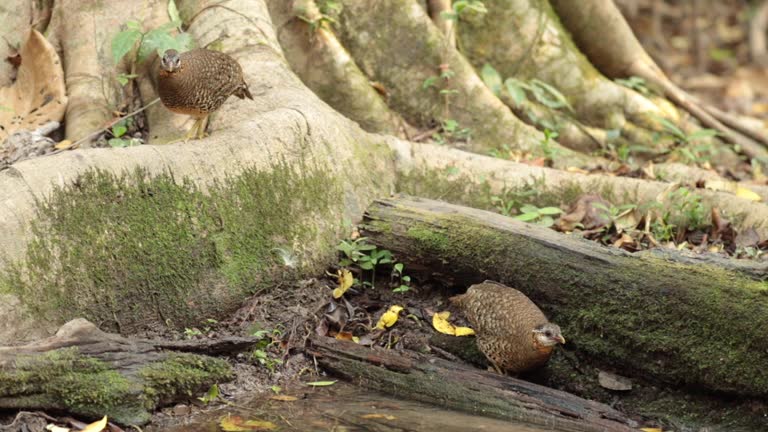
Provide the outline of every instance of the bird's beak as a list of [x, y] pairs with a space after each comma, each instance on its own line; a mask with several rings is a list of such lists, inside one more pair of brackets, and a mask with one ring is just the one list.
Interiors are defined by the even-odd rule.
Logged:
[[560, 334], [557, 338], [558, 342], [562, 344], [565, 344], [566, 342], [565, 338], [561, 335]]

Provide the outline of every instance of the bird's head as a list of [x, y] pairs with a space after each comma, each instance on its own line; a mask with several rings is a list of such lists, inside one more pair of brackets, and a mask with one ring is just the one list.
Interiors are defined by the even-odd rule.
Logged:
[[181, 66], [181, 61], [179, 53], [173, 49], [166, 50], [161, 59], [161, 69], [169, 73], [172, 73], [178, 70]]
[[565, 344], [565, 338], [562, 336], [560, 327], [558, 325], [551, 323], [547, 323], [538, 326], [533, 330], [535, 341], [536, 339], [537, 344], [543, 347], [552, 347], [558, 344], [558, 343]]

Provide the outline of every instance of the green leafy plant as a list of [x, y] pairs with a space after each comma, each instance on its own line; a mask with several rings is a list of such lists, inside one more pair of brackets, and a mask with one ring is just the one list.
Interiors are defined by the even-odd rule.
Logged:
[[615, 79], [614, 82], [625, 87], [629, 88], [642, 94], [648, 96], [652, 94], [652, 92], [647, 85], [646, 81], [643, 78], [635, 76], [631, 76], [625, 79], [619, 78]]
[[484, 14], [488, 12], [487, 8], [481, 0], [457, 0], [452, 3], [452, 7], [450, 11], [445, 11], [441, 13], [441, 18], [448, 20], [456, 20], [465, 12], [472, 12], [480, 14]]
[[404, 263], [395, 263], [393, 267], [393, 277], [397, 277], [399, 280], [399, 286], [393, 289], [393, 292], [398, 293], [403, 293], [407, 292], [411, 289], [410, 284], [411, 280], [410, 276], [403, 274], [404, 268]]
[[267, 368], [270, 372], [274, 372], [277, 366], [282, 365], [282, 360], [275, 358], [268, 352], [270, 347], [278, 343], [283, 331], [277, 328], [271, 330], [261, 329], [255, 326], [249, 333], [254, 337], [258, 338], [259, 340], [254, 346], [250, 353], [250, 360]]
[[376, 246], [367, 243], [367, 238], [363, 237], [352, 240], [342, 240], [337, 247], [337, 250], [341, 251], [344, 255], [339, 264], [344, 267], [356, 264], [372, 250], [376, 249]]
[[554, 220], [553, 216], [561, 214], [562, 210], [556, 207], [545, 207], [541, 208], [528, 204], [521, 207], [520, 210], [521, 214], [520, 214], [514, 218], [521, 221], [535, 223], [542, 226], [549, 227], [554, 224]]
[[667, 241], [682, 238], [686, 231], [701, 229], [708, 225], [707, 216], [707, 210], [702, 201], [702, 197], [698, 194], [685, 187], [681, 187], [669, 193], [664, 203], [657, 202], [644, 206], [642, 212], [653, 212], [656, 216], [650, 224], [651, 232], [658, 241]]
[[189, 328], [185, 328], [184, 332], [185, 338], [190, 339], [195, 338], [211, 331], [214, 325], [219, 323], [214, 319], [208, 318], [203, 323], [204, 325], [201, 331], [198, 327]]
[[546, 128], [543, 132], [545, 137], [540, 141], [540, 149], [542, 153], [545, 158], [551, 161], [556, 159], [558, 155], [560, 150], [557, 146], [553, 145], [554, 142], [556, 145], [556, 139], [559, 135], [557, 132]]
[[454, 141], [466, 141], [470, 139], [471, 135], [471, 129], [467, 128], [461, 128], [458, 121], [451, 119], [441, 121], [441, 126], [440, 131], [432, 135], [432, 137], [437, 143], [442, 144]]
[[501, 195], [495, 195], [491, 197], [491, 202], [498, 211], [500, 213], [505, 216], [514, 216], [522, 206], [538, 193], [536, 189], [530, 188], [518, 190], [504, 190]]
[[120, 147], [127, 147], [141, 145], [142, 141], [136, 138], [125, 138], [124, 136], [128, 130], [132, 126], [133, 118], [125, 118], [111, 127], [110, 131], [113, 137], [107, 141], [110, 146], [115, 148]]
[[217, 384], [213, 384], [206, 393], [206, 394], [201, 397], [196, 398], [199, 400], [205, 405], [209, 404], [219, 398], [220, 392]]
[[120, 74], [117, 79], [123, 85], [127, 84], [129, 80], [136, 77], [135, 70], [136, 65], [142, 63], [155, 51], [160, 55], [167, 49], [175, 49], [181, 52], [191, 49], [193, 45], [192, 39], [188, 33], [172, 34], [182, 25], [174, 0], [169, 2], [168, 11], [171, 21], [157, 28], [145, 30], [138, 20], [130, 20], [125, 23], [125, 29], [117, 33], [113, 38], [111, 44], [111, 51], [113, 60], [117, 65], [128, 53], [135, 52], [131, 61], [131, 72], [127, 74]]

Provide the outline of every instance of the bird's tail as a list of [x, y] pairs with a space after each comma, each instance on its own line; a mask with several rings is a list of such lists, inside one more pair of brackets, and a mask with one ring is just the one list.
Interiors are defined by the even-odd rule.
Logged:
[[247, 84], [243, 83], [241, 87], [237, 89], [234, 93], [234, 95], [241, 99], [247, 98], [253, 100], [253, 98], [251, 94], [247, 85]]
[[453, 296], [449, 298], [449, 302], [453, 305], [458, 307], [462, 309], [465, 298], [466, 300], [467, 294], [461, 294], [459, 295]]

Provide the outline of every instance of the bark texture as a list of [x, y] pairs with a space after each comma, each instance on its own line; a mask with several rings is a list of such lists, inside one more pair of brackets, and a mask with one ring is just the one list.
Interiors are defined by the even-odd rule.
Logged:
[[488, 279], [498, 281], [523, 291], [546, 311], [550, 320], [559, 324], [569, 345], [599, 363], [614, 365], [643, 376], [669, 383], [746, 396], [761, 397], [768, 395], [768, 372], [763, 366], [768, 360], [768, 341], [760, 335], [768, 322], [768, 265], [759, 264], [745, 268], [739, 263], [707, 257], [682, 257], [655, 253], [631, 254], [581, 239], [567, 237], [546, 228], [524, 223], [492, 213], [424, 199], [401, 197], [376, 201], [366, 213], [364, 235], [377, 245], [392, 251], [409, 265], [425, 266], [435, 272], [451, 276], [456, 284], [467, 285]]

